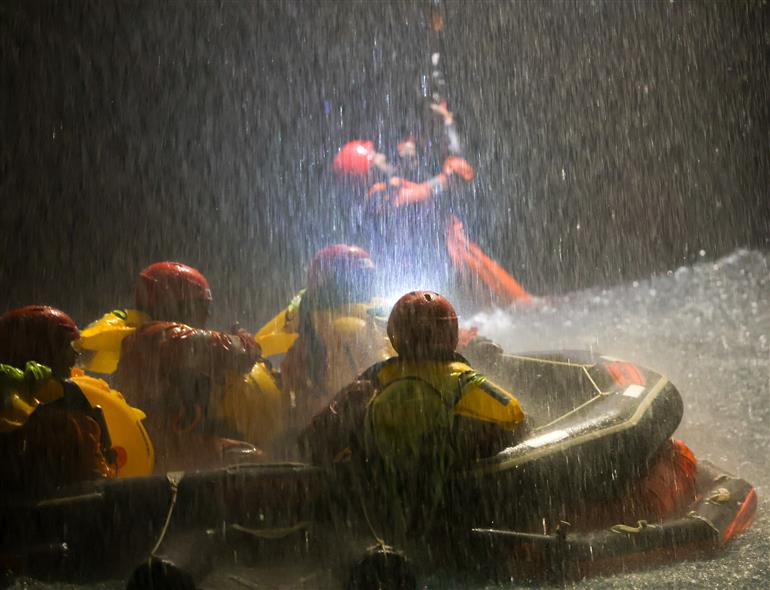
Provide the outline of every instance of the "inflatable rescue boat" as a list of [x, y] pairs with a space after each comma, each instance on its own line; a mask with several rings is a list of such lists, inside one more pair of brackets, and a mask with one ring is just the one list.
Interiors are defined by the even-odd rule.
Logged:
[[[751, 524], [756, 510], [756, 495], [752, 485], [704, 461], [698, 464], [697, 494], [681, 513], [661, 523], [642, 519], [575, 528], [564, 516], [578, 514], [590, 504], [609, 502], [637, 482], [660, 447], [669, 440], [682, 418], [683, 403], [675, 387], [662, 375], [631, 363], [583, 352], [555, 352], [515, 355], [505, 354], [492, 344], [467, 353], [476, 368], [517, 395], [532, 421], [532, 431], [516, 445], [459, 471], [448, 485], [465, 508], [443, 515], [465, 560], [454, 560], [454, 566], [489, 575], [569, 579], [714, 553]], [[152, 582], [159, 587], [195, 588], [215, 569], [249, 554], [254, 573], [259, 571], [260, 561], [276, 558], [270, 545], [295, 542], [302, 556], [325, 556], [339, 564], [374, 542], [365, 518], [354, 519], [355, 508], [346, 515], [344, 525], [332, 522], [335, 513], [328, 505], [351, 500], [347, 490], [338, 488], [341, 467], [333, 472], [302, 463], [237, 465], [212, 470], [87, 483], [46, 499], [2, 498], [0, 514], [0, 566], [9, 580], [18, 574], [50, 580], [128, 579], [129, 588], [141, 588]], [[412, 562], [431, 572], [441, 563], [420, 544], [401, 548]], [[349, 544], [335, 539], [341, 529], [349, 532]]]

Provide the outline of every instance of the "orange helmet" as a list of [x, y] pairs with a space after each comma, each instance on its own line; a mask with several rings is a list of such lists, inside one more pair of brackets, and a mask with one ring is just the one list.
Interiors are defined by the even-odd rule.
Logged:
[[347, 143], [340, 149], [334, 159], [333, 167], [335, 172], [342, 175], [365, 177], [369, 174], [376, 152], [373, 141], [368, 141], [356, 140]]
[[140, 272], [135, 287], [136, 306], [139, 310], [147, 313], [154, 319], [187, 323], [199, 327], [203, 325], [207, 318], [212, 297], [207, 280], [198, 270], [177, 262], [158, 262], [152, 264]]
[[399, 356], [409, 360], [432, 360], [447, 357], [455, 351], [458, 343], [458, 320], [456, 312], [448, 300], [440, 294], [430, 291], [413, 291], [402, 296], [396, 303], [389, 317], [387, 328], [387, 333], [394, 348], [398, 352]]
[[48, 306], [33, 305], [11, 310], [0, 316], [0, 363], [8, 364], [18, 368], [23, 368], [27, 361], [35, 361], [49, 367], [57, 377], [66, 377], [76, 358], [76, 353], [72, 346], [72, 342], [79, 338], [79, 330], [70, 316], [58, 309]]

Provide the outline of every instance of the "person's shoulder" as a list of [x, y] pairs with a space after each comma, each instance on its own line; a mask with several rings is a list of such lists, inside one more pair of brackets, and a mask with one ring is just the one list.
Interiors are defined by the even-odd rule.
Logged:
[[383, 360], [372, 365], [362, 373], [358, 378], [358, 380], [363, 380], [375, 382], [378, 382], [383, 371], [400, 366], [400, 359], [396, 356]]
[[469, 361], [462, 355], [460, 353], [454, 352], [444, 360], [442, 358], [440, 362], [444, 364], [449, 372], [463, 374], [469, 374], [478, 375], [478, 372], [473, 369]]
[[79, 387], [84, 388], [92, 388], [102, 390], [109, 390], [110, 386], [105, 380], [86, 373], [81, 369], [73, 368], [70, 377], [66, 381], [73, 383]]

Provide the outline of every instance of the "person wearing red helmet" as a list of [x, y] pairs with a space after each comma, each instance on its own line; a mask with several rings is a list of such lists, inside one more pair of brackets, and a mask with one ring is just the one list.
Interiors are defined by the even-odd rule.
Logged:
[[223, 408], [240, 406], [230, 398], [244, 394], [242, 383], [261, 359], [259, 347], [253, 337], [241, 329], [233, 334], [204, 329], [212, 299], [208, 282], [198, 270], [177, 262], [158, 262], [140, 271], [135, 287], [136, 306], [144, 320], [136, 327], [121, 335], [119, 358], [113, 381], [131, 402], [147, 413], [147, 428], [156, 447], [156, 469], [163, 470], [211, 466], [226, 460], [236, 460], [242, 455], [256, 458], [260, 453], [253, 445], [239, 440], [249, 437], [236, 417], [227, 415]]
[[334, 158], [333, 167], [335, 173], [345, 176], [367, 179], [373, 174], [379, 173], [389, 176], [395, 173], [395, 169], [388, 164], [386, 155], [376, 151], [373, 141], [353, 140], [342, 146]]
[[77, 355], [71, 344], [79, 337], [79, 331], [73, 320], [64, 311], [48, 306], [32, 305], [10, 310], [0, 317], [0, 357], [3, 363], [22, 368], [28, 360], [35, 361], [49, 367], [54, 377], [64, 379], [69, 377], [70, 368], [74, 366]]
[[42, 497], [59, 487], [90, 479], [113, 478], [116, 473], [115, 459], [106, 422], [100, 408], [92, 406], [78, 386], [68, 379], [76, 358], [72, 343], [80, 335], [72, 318], [60, 310], [46, 306], [28, 306], [8, 311], [0, 317], [0, 447], [0, 477], [2, 493], [27, 497]]
[[[517, 398], [472, 369], [466, 360], [456, 352], [458, 341], [458, 319], [454, 309], [447, 299], [435, 292], [415, 291], [403, 295], [394, 306], [388, 319], [387, 332], [397, 356], [371, 366], [333, 399], [329, 406], [315, 416], [312, 423], [300, 436], [300, 444], [320, 463], [339, 461], [351, 455], [365, 462], [374, 472], [384, 496], [383, 503], [390, 512], [384, 517], [405, 531], [420, 512], [425, 519], [421, 526], [428, 526], [452, 469], [476, 459], [491, 456], [515, 442], [524, 429], [525, 417]], [[420, 481], [417, 487], [406, 485], [407, 480]]]
[[316, 253], [308, 268], [307, 287], [299, 302], [296, 322], [297, 338], [288, 351], [281, 365], [284, 390], [293, 401], [293, 406], [287, 411], [294, 429], [302, 429], [316, 411], [327, 404], [330, 397], [372, 363], [387, 358], [391, 353], [382, 324], [378, 319], [380, 305], [373, 297], [376, 267], [368, 253], [360, 247], [343, 244], [327, 246]]
[[309, 300], [324, 299], [327, 307], [334, 307], [335, 302], [358, 301], [365, 301], [369, 299], [373, 290], [372, 281], [374, 274], [374, 265], [368, 253], [362, 248], [345, 244], [336, 244], [324, 248], [316, 253], [308, 268], [307, 275], [307, 287], [299, 291], [292, 299], [288, 306], [280, 312], [259, 330], [255, 337], [266, 357], [281, 360], [292, 346], [299, 334], [300, 304], [309, 289]]
[[[366, 417], [358, 416], [367, 436], [383, 456], [406, 456], [413, 453], [434, 452], [435, 449], [420, 449], [418, 441], [435, 429], [451, 429], [441, 435], [464, 438], [461, 453], [464, 458], [485, 456], [495, 452], [512, 439], [525, 418], [517, 399], [474, 371], [456, 350], [459, 338], [458, 319], [453, 306], [440, 294], [428, 291], [413, 291], [402, 296], [393, 307], [387, 323], [387, 335], [397, 355], [374, 365], [365, 371], [347, 388], [341, 391], [329, 407], [318, 414], [308, 434], [316, 432], [317, 427], [333, 415], [335, 421], [345, 418], [346, 412], [339, 412], [340, 406], [349, 406], [353, 398], [360, 399], [364, 390]], [[330, 444], [310, 445], [327, 460], [345, 448], [348, 441], [332, 440]]]
[[154, 319], [163, 319], [203, 328], [208, 318], [212, 299], [207, 279], [196, 269], [178, 262], [165, 261], [151, 264], [139, 273], [134, 288], [135, 308], [115, 309], [84, 328], [74, 346], [84, 354], [80, 365], [89, 372], [110, 375], [117, 369], [123, 339], [142, 325]]
[[[437, 115], [442, 122], [442, 138], [437, 142], [422, 142], [410, 135], [398, 143], [396, 162], [389, 162], [386, 155], [377, 151], [372, 141], [355, 140], [344, 145], [334, 159], [333, 168], [338, 177], [365, 183], [368, 189], [361, 199], [364, 203], [362, 216], [371, 220], [366, 232], [375, 252], [408, 279], [437, 284], [443, 288], [461, 279], [461, 284], [469, 286], [475, 296], [491, 297], [503, 303], [525, 303], [531, 300], [529, 292], [474, 242], [468, 239], [464, 225], [454, 210], [463, 208], [461, 204], [450, 205], [447, 198], [475, 179], [475, 169], [465, 158], [452, 113], [448, 109], [445, 101], [430, 104], [431, 115]], [[442, 152], [437, 162], [429, 163], [432, 148]], [[439, 172], [425, 181], [426, 172], [435, 170], [437, 164]], [[412, 256], [415, 251], [421, 252], [421, 260]], [[448, 273], [450, 267], [457, 272]]]

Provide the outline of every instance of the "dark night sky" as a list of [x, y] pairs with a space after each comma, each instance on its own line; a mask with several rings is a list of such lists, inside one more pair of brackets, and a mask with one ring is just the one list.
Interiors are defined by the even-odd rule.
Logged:
[[[307, 258], [318, 245], [347, 238], [347, 212], [334, 198], [328, 163], [339, 145], [358, 135], [392, 140], [415, 123], [419, 74], [424, 71], [430, 48], [422, 12], [428, 2], [383, 3], [326, 1], [197, 3], [23, 2], [0, 5], [1, 76], [0, 237], [2, 308], [32, 302], [52, 303], [72, 313], [81, 324], [109, 308], [128, 305], [135, 272], [156, 259], [178, 259], [200, 267], [211, 281], [220, 326], [237, 318], [252, 330], [301, 285]], [[764, 2], [445, 2], [446, 28], [443, 42], [450, 101], [460, 116], [481, 179], [466, 212], [474, 236], [535, 292], [548, 293], [644, 277], [692, 262], [702, 248], [712, 258], [741, 246], [768, 249], [770, 232], [769, 58], [768, 7]]]

